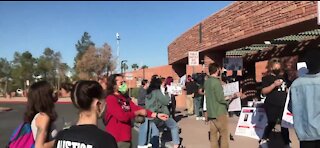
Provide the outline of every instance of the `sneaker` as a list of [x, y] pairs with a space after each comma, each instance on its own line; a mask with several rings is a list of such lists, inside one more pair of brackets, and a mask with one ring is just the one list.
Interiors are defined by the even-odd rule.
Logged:
[[201, 120], [205, 121], [205, 117], [201, 117]]
[[199, 119], [200, 121], [200, 117], [196, 117], [197, 122]]
[[259, 140], [259, 148], [268, 148], [268, 141], [266, 139], [263, 139]]

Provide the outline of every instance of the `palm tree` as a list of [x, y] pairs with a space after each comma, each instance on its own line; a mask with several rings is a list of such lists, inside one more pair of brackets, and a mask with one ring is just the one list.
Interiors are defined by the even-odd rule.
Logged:
[[138, 69], [139, 68], [138, 64], [133, 64], [132, 67], [134, 70]]
[[125, 72], [128, 68], [128, 65], [125, 63], [123, 63], [121, 67], [121, 69], [123, 69], [124, 74]]
[[145, 65], [144, 64], [141, 68], [143, 69], [143, 79], [145, 79], [145, 69], [149, 67]]
[[145, 65], [144, 65], [140, 68], [144, 69], [149, 67]]

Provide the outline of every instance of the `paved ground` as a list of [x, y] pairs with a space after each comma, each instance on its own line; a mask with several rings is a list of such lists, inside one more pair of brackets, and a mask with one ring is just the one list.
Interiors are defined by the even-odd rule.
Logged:
[[[188, 148], [209, 148], [210, 144], [208, 140], [208, 133], [209, 129], [208, 125], [205, 125], [203, 121], [196, 121], [194, 117], [183, 117], [184, 111], [178, 115], [179, 122], [178, 123], [182, 130], [180, 137], [183, 139], [182, 144]], [[8, 140], [8, 139], [12, 132], [18, 125], [22, 121], [23, 113], [25, 109], [25, 100], [20, 98], [15, 98], [16, 100], [11, 102], [0, 97], [0, 107], [12, 108], [12, 111], [0, 112], [0, 148], [4, 147]], [[65, 100], [60, 100], [56, 107], [59, 117], [56, 122], [57, 128], [62, 129], [66, 122], [70, 122], [75, 123], [77, 119], [77, 112], [73, 106], [68, 99], [63, 99]], [[230, 148], [258, 148], [258, 140], [253, 139], [245, 137], [238, 136], [234, 136], [235, 140], [230, 142]], [[282, 148], [283, 146], [281, 137], [279, 133], [273, 133], [271, 136], [271, 140], [269, 146], [271, 148]], [[238, 118], [235, 116], [229, 119], [229, 129], [233, 136], [234, 134], [237, 123]], [[298, 141], [293, 129], [290, 129], [290, 136], [292, 143], [292, 148], [298, 148]], [[136, 147], [136, 143], [138, 132], [133, 128], [133, 147]], [[99, 127], [103, 129], [102, 121], [99, 121]], [[168, 133], [164, 135], [171, 135]], [[279, 127], [276, 128], [279, 129]]]
[[[190, 117], [186, 118], [182, 118], [182, 119], [183, 120], [179, 121], [179, 124], [182, 129], [182, 133], [180, 135], [183, 139], [183, 145], [184, 145], [188, 148], [208, 148], [210, 147], [210, 143], [208, 139], [208, 137], [209, 125], [205, 125], [203, 121], [197, 121], [196, 122], [195, 117]], [[257, 148], [259, 147], [258, 142], [258, 140], [241, 136], [236, 136], [234, 135], [236, 126], [238, 121], [238, 117], [234, 116], [235, 117], [229, 118], [229, 130], [232, 134], [234, 137], [234, 141], [230, 141], [229, 144], [230, 144], [230, 148]], [[283, 146], [282, 138], [279, 132], [275, 132], [271, 134], [271, 139], [269, 144], [269, 148], [282, 148]], [[295, 148], [299, 148], [298, 143], [299, 145], [297, 138], [293, 129], [290, 129], [290, 138], [292, 142], [292, 147]], [[280, 126], [275, 127], [278, 131], [280, 130]]]

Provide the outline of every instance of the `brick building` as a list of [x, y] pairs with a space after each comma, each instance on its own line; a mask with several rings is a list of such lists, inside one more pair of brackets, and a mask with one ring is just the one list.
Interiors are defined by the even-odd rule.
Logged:
[[[300, 32], [311, 31], [318, 28], [317, 21], [317, 3], [314, 1], [237, 1], [232, 4], [195, 25], [173, 41], [168, 47], [168, 60], [179, 76], [186, 72], [188, 68], [186, 68], [187, 62], [188, 51], [200, 51], [200, 61], [206, 66], [212, 62], [216, 62], [221, 65], [222, 63], [222, 59], [229, 56], [235, 56], [231, 54], [228, 55], [228, 51], [236, 51], [241, 53], [235, 55], [243, 57], [247, 54], [255, 54], [257, 51], [249, 49], [240, 49], [250, 46], [259, 45], [259, 51], [266, 50], [270, 47], [287, 45], [289, 42], [279, 44], [277, 43], [271, 43], [271, 45], [265, 46], [261, 46], [266, 41], [278, 41], [280, 37], [299, 35]], [[258, 69], [263, 71], [263, 67], [265, 67], [265, 62], [258, 62], [269, 59], [252, 59], [244, 58], [244, 67], [254, 69]], [[298, 53], [286, 55], [289, 56], [298, 55]], [[261, 76], [261, 71], [256, 74]], [[276, 55], [274, 57], [280, 57], [282, 56]]]
[[[168, 60], [169, 66], [164, 66], [148, 69], [145, 78], [150, 78], [152, 74], [157, 74], [165, 77], [170, 75], [177, 79], [185, 74], [191, 74], [195, 72], [207, 71], [207, 67], [209, 63], [215, 62], [222, 65], [223, 58], [230, 57], [241, 57], [243, 60], [243, 68], [253, 71], [252, 75], [256, 78], [257, 82], [261, 81], [262, 74], [266, 71], [266, 60], [275, 57], [280, 57], [286, 69], [293, 79], [296, 74], [296, 63], [304, 60], [299, 55], [300, 52], [311, 45], [319, 44], [320, 40], [320, 31], [317, 24], [317, 1], [236, 1], [223, 9], [200, 22], [196, 24], [173, 41], [168, 47]], [[199, 51], [200, 57], [199, 61], [201, 65], [194, 67], [188, 66], [188, 51]], [[132, 72], [135, 77], [141, 77], [142, 70]], [[183, 96], [179, 96], [178, 105], [183, 106], [184, 102]], [[228, 71], [228, 75], [231, 75], [231, 71]]]

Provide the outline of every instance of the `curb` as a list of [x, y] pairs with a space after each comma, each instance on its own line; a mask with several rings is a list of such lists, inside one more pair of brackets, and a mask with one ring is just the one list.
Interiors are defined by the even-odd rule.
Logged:
[[[7, 104], [25, 104], [28, 102], [24, 101], [0, 101], [0, 103]], [[59, 101], [54, 104], [72, 104], [72, 102], [67, 102], [63, 101], [59, 102]]]
[[0, 107], [0, 113], [3, 112], [5, 112], [13, 110], [12, 108], [4, 107]]

